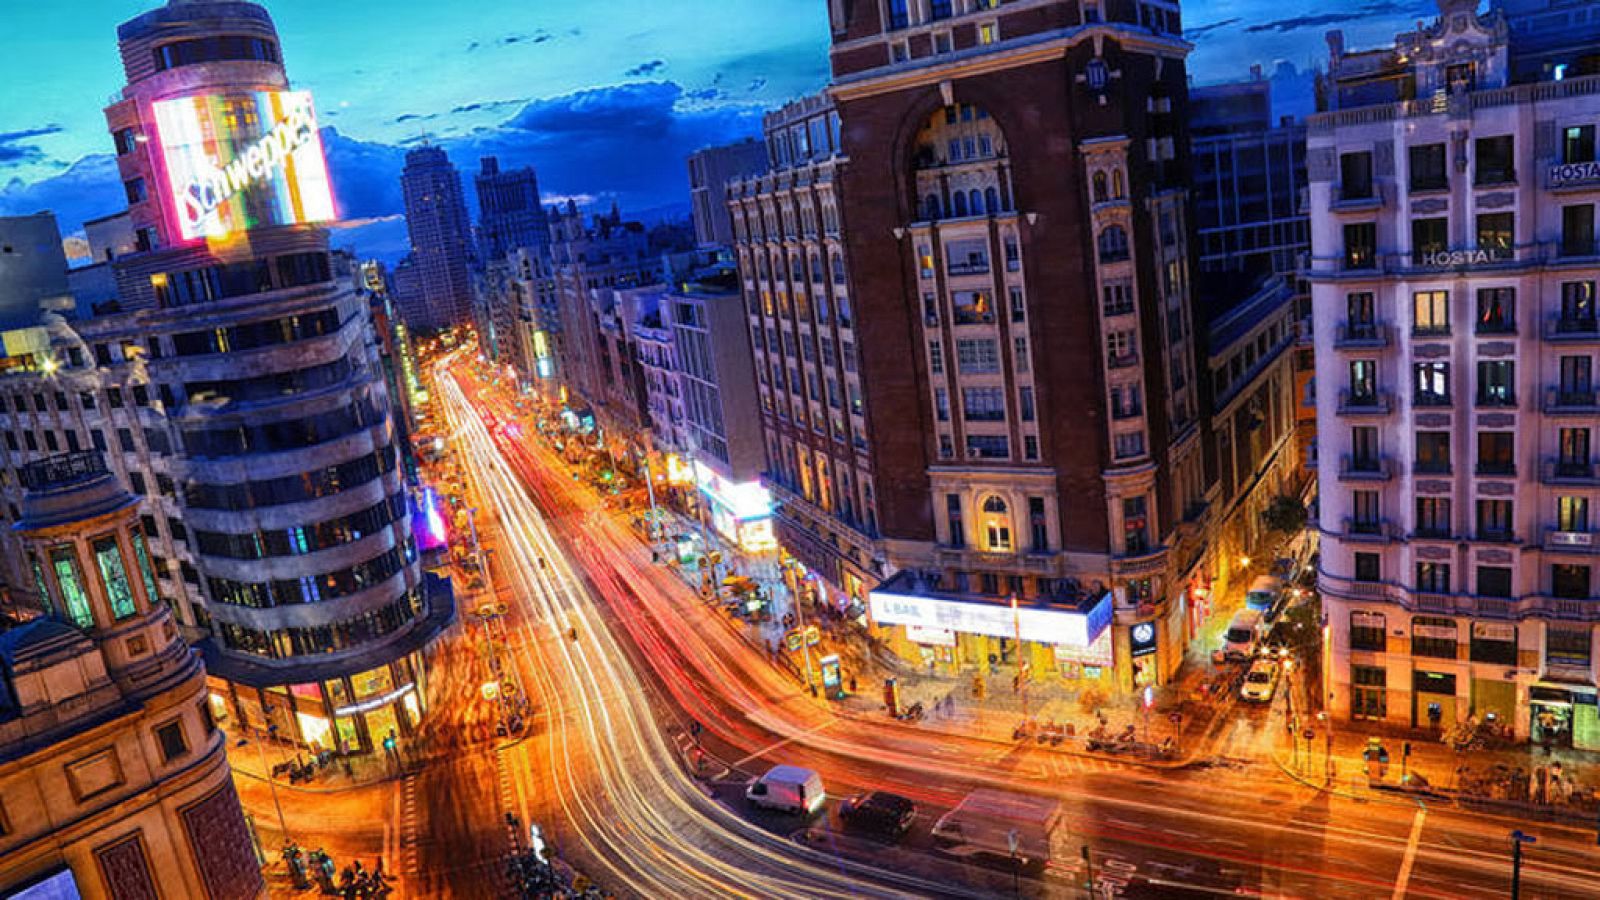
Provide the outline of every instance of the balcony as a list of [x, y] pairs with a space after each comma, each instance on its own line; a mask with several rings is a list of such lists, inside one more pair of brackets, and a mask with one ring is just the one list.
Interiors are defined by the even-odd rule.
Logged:
[[1141, 403], [1125, 404], [1113, 406], [1111, 412], [1113, 420], [1122, 421], [1137, 418], [1141, 416], [1143, 412]]
[[1343, 455], [1338, 478], [1342, 481], [1388, 481], [1392, 476], [1392, 467], [1389, 459], [1382, 457], [1367, 457]]
[[1591, 554], [1600, 553], [1600, 535], [1590, 531], [1565, 531], [1554, 528], [1546, 528], [1544, 532], [1543, 547], [1548, 552]]
[[1570, 389], [1551, 387], [1546, 390], [1544, 413], [1551, 415], [1581, 415], [1592, 416], [1600, 413], [1600, 400], [1593, 389]]
[[1508, 529], [1479, 529], [1473, 536], [1473, 540], [1481, 543], [1502, 544], [1515, 544], [1520, 543], [1513, 530]]
[[1110, 369], [1120, 369], [1130, 367], [1136, 365], [1139, 361], [1139, 355], [1135, 352], [1108, 356], [1107, 367]]
[[1385, 392], [1361, 393], [1353, 393], [1349, 391], [1340, 391], [1338, 414], [1347, 416], [1388, 415], [1392, 410], [1392, 397]]
[[1515, 336], [1517, 332], [1516, 322], [1513, 318], [1497, 316], [1486, 320], [1482, 319], [1477, 320], [1474, 326], [1474, 333], [1478, 336]]
[[1419, 408], [1452, 408], [1454, 404], [1452, 397], [1447, 394], [1439, 394], [1419, 391], [1413, 394], [1412, 406]]
[[1539, 263], [1545, 258], [1546, 248], [1539, 244], [1508, 246], [1501, 244], [1485, 244], [1474, 246], [1451, 248], [1431, 247], [1393, 256], [1389, 264], [1395, 268], [1418, 272], [1467, 272], [1518, 267]]
[[953, 312], [952, 320], [955, 325], [991, 324], [996, 320], [992, 307], [982, 306], [956, 306]]
[[1391, 345], [1393, 329], [1387, 323], [1365, 322], [1341, 323], [1338, 327], [1334, 342], [1335, 349], [1375, 349], [1386, 348]]
[[1496, 391], [1484, 392], [1480, 391], [1475, 399], [1475, 405], [1480, 408], [1498, 408], [1511, 409], [1517, 407], [1517, 400], [1514, 392], [1508, 391], [1502, 392]]
[[987, 258], [973, 258], [963, 262], [950, 261], [947, 266], [947, 274], [953, 277], [988, 274], [991, 270]]
[[1454, 540], [1454, 536], [1448, 527], [1418, 526], [1409, 536], [1411, 540], [1430, 541], [1449, 541]]
[[1560, 261], [1591, 260], [1600, 256], [1600, 243], [1591, 238], [1585, 239], [1578, 239], [1566, 239], [1556, 242], [1552, 245], [1554, 259]]
[[1364, 184], [1346, 185], [1336, 185], [1328, 208], [1334, 212], [1354, 212], [1378, 209], [1384, 205], [1384, 192], [1381, 185], [1370, 182]]
[[1418, 460], [1414, 461], [1412, 470], [1414, 475], [1427, 476], [1448, 476], [1453, 474], [1453, 468], [1450, 459], [1442, 460]]
[[1516, 598], [1493, 597], [1470, 594], [1438, 593], [1406, 589], [1394, 592], [1393, 599], [1409, 612], [1436, 613], [1469, 617], [1505, 620], [1532, 617], [1550, 618], [1574, 621], [1600, 621], [1600, 601], [1588, 599], [1562, 598], [1549, 595], [1531, 594]]
[[1593, 316], [1575, 316], [1563, 315], [1546, 320], [1544, 334], [1545, 340], [1553, 342], [1600, 342], [1600, 320]]
[[1139, 552], [1130, 552], [1112, 557], [1111, 568], [1113, 576], [1136, 577], [1160, 573], [1165, 567], [1167, 559], [1167, 547], [1158, 546]]
[[1600, 487], [1600, 477], [1597, 477], [1595, 465], [1591, 462], [1557, 460], [1545, 460], [1541, 470], [1541, 482], [1548, 486], [1571, 487]]
[[1474, 474], [1480, 477], [1516, 477], [1516, 467], [1514, 462], [1478, 462], [1474, 468]]
[[1397, 536], [1398, 532], [1392, 523], [1386, 520], [1360, 520], [1346, 517], [1343, 521], [1343, 534], [1347, 540], [1387, 542]]

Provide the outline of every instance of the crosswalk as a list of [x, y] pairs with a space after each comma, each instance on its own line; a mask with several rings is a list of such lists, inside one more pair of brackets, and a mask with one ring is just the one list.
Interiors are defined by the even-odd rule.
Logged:
[[417, 775], [406, 775], [402, 783], [401, 796], [400, 862], [402, 874], [415, 876], [419, 871], [418, 858], [419, 828], [417, 798]]

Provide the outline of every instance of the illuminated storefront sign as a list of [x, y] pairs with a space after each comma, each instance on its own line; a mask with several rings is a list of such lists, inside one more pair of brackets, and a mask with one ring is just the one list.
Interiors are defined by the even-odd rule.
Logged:
[[1058, 666], [1074, 663], [1088, 666], [1109, 667], [1113, 664], [1113, 650], [1114, 644], [1111, 630], [1107, 629], [1087, 647], [1075, 647], [1060, 645], [1054, 646], [1054, 653]]
[[925, 645], [952, 647], [956, 646], [956, 636], [953, 631], [908, 624], [906, 628], [906, 638], [912, 642]]
[[336, 217], [329, 178], [311, 97], [308, 92], [265, 91], [199, 95], [153, 103], [161, 156], [165, 164], [172, 208], [182, 239], [217, 238], [258, 227], [327, 221]]
[[1087, 613], [1023, 606], [1015, 611], [1007, 605], [872, 591], [869, 598], [872, 620], [879, 625], [895, 624], [1004, 638], [1020, 637], [1025, 641], [1087, 648], [1109, 628], [1111, 620], [1111, 595], [1107, 592]]
[[1556, 165], [1549, 169], [1548, 180], [1550, 188], [1556, 188], [1600, 182], [1600, 162], [1577, 163]]
[[1136, 657], [1155, 653], [1157, 649], [1157, 629], [1154, 622], [1141, 622], [1133, 625], [1129, 630], [1130, 640], [1130, 656]]

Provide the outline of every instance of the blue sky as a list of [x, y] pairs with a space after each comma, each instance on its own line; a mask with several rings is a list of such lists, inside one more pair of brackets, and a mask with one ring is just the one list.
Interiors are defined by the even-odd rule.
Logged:
[[[465, 173], [474, 168], [480, 153], [497, 152], [505, 165], [534, 164], [548, 196], [574, 195], [639, 210], [687, 204], [683, 156], [697, 147], [759, 132], [760, 110], [821, 87], [827, 79], [826, 0], [494, 0], [266, 0], [279, 28], [291, 80], [316, 94], [322, 125], [336, 130], [328, 145], [342, 210], [353, 219], [398, 213], [398, 185], [392, 183], [404, 146], [426, 133], [444, 145]], [[116, 211], [118, 196], [101, 109], [123, 82], [114, 39], [117, 24], [154, 5], [157, 0], [77, 0], [69, 5], [0, 0], [0, 215], [56, 208], [68, 233], [84, 218]], [[1197, 49], [1190, 60], [1197, 84], [1242, 77], [1252, 62], [1270, 70], [1282, 59], [1303, 70], [1325, 59], [1324, 31], [1341, 26], [1356, 47], [1389, 42], [1395, 32], [1437, 9], [1431, 0], [1185, 0], [1184, 15]]]

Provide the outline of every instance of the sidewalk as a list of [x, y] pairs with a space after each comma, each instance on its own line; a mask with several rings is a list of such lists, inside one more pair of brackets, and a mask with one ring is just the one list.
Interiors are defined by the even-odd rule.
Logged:
[[351, 754], [341, 758], [334, 754], [326, 766], [316, 767], [311, 779], [291, 781], [286, 764], [311, 762], [314, 755], [305, 748], [286, 741], [272, 739], [255, 732], [245, 735], [230, 722], [219, 726], [227, 736], [227, 750], [230, 767], [235, 773], [260, 781], [273, 783], [277, 788], [308, 793], [332, 793], [399, 779], [416, 769], [402, 761], [397, 765], [391, 764], [383, 751], [365, 754]]

